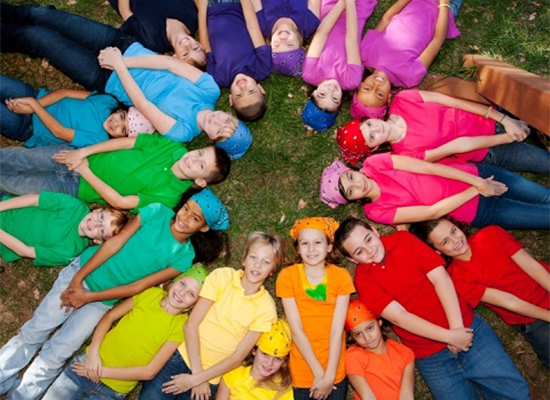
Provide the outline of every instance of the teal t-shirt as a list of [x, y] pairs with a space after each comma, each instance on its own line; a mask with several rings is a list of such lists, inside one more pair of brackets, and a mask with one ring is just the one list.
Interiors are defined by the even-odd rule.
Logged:
[[[70, 144], [79, 147], [84, 147], [108, 140], [110, 137], [106, 130], [103, 128], [103, 124], [108, 117], [117, 107], [119, 103], [115, 98], [109, 95], [99, 94], [91, 94], [85, 100], [78, 99], [66, 98], [46, 107], [46, 110], [65, 127], [75, 130], [75, 134]], [[33, 135], [24, 144], [25, 147], [36, 147], [68, 143], [63, 140], [54, 136], [35, 113], [32, 117], [33, 127]], [[49, 91], [40, 88], [38, 99], [46, 95]]]
[[[84, 279], [91, 291], [101, 291], [131, 283], [169, 267], [185, 272], [192, 266], [192, 262], [195, 256], [195, 252], [190, 240], [182, 244], [176, 241], [170, 230], [170, 223], [175, 214], [172, 210], [158, 203], [154, 203], [140, 209], [141, 226], [122, 248], [122, 249]], [[97, 250], [100, 246], [93, 246], [83, 252], [80, 259], [82, 267]], [[104, 300], [107, 305], [114, 305], [119, 299]]]
[[[92, 155], [88, 158], [91, 170], [103, 181], [123, 196], [134, 195], [139, 196], [139, 204], [132, 212], [137, 212], [138, 208], [157, 202], [171, 208], [177, 205], [182, 195], [193, 183], [189, 180], [181, 180], [175, 176], [171, 169], [175, 162], [188, 152], [186, 147], [163, 137], [158, 134], [139, 134], [133, 149], [120, 150]], [[94, 203], [107, 204], [85, 179], [80, 179], [78, 198], [88, 203]]]
[[[90, 211], [85, 203], [67, 194], [48, 192], [40, 192], [38, 205], [9, 210], [0, 213], [0, 228], [29, 246], [34, 247], [36, 253], [35, 266], [59, 266], [68, 264], [72, 259], [80, 254], [89, 244], [89, 238], [79, 236], [78, 228], [80, 223]], [[17, 260], [21, 257], [0, 243], [0, 254], [5, 263]], [[3, 201], [11, 197], [5, 196]]]

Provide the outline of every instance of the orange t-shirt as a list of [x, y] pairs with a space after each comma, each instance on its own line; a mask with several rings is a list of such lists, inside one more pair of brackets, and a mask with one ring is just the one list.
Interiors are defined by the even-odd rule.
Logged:
[[[392, 400], [399, 400], [404, 369], [408, 365], [415, 360], [413, 351], [404, 345], [388, 338], [386, 342], [387, 350], [385, 354], [379, 354], [368, 351], [356, 345], [352, 346], [345, 353], [346, 375], [358, 375], [364, 377], [377, 399]], [[359, 396], [354, 392], [355, 400], [361, 400]]]
[[[326, 300], [315, 300], [306, 294], [304, 287], [308, 285], [303, 268], [303, 264], [295, 264], [282, 270], [278, 277], [276, 284], [276, 293], [278, 297], [287, 298], [294, 297], [297, 304], [304, 332], [310, 342], [316, 357], [325, 370], [328, 364], [330, 341], [330, 332], [337, 296], [344, 295], [349, 295], [355, 291], [351, 276], [346, 269], [330, 264], [326, 267], [326, 280], [327, 284], [326, 295]], [[293, 385], [298, 388], [311, 388], [314, 377], [309, 366], [293, 342], [290, 354], [290, 369], [293, 380]], [[342, 348], [335, 379], [335, 383], [341, 382], [345, 377], [344, 357], [345, 347], [344, 333], [342, 330]]]

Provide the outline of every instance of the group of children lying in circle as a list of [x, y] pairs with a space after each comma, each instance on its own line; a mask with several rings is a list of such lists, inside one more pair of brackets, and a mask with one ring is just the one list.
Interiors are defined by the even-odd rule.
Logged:
[[[126, 22], [118, 29], [48, 7], [0, 5], [1, 52], [22, 52], [45, 59], [87, 90], [38, 90], [23, 82], [2, 75], [0, 81], [2, 134], [25, 145], [0, 148], [0, 255], [5, 263], [30, 257], [36, 266], [65, 266], [33, 316], [0, 351], [0, 393], [11, 399], [124, 398], [142, 380], [141, 399], [345, 399], [349, 380], [357, 399], [413, 399], [415, 365], [436, 399], [529, 399], [529, 387], [486, 322], [473, 309], [483, 302], [528, 339], [544, 366], [549, 369], [550, 266], [533, 258], [505, 229], [548, 229], [550, 224], [550, 190], [513, 172], [550, 172], [549, 151], [522, 143], [529, 133], [527, 124], [492, 106], [417, 89], [393, 91], [418, 86], [445, 40], [460, 35], [454, 23], [462, 1], [396, 0], [373, 30], [362, 31], [377, 2], [373, 0], [243, 0], [232, 2], [192, 0], [109, 0]], [[277, 272], [286, 260], [285, 240], [264, 232], [251, 232], [244, 247], [241, 269], [217, 268], [209, 273], [204, 266], [218, 259], [227, 245], [228, 211], [208, 186], [224, 181], [230, 173], [231, 161], [241, 158], [252, 145], [252, 134], [243, 121], [262, 119], [268, 105], [261, 82], [273, 72], [302, 79], [315, 87], [302, 113], [303, 122], [322, 133], [333, 125], [344, 100], [343, 91], [355, 91], [349, 107], [353, 120], [337, 129], [337, 145], [344, 161], [336, 160], [322, 172], [320, 199], [333, 208], [355, 200], [364, 203], [365, 215], [374, 222], [391, 225], [412, 224], [409, 229], [381, 237], [373, 226], [361, 220], [313, 217], [296, 220], [290, 232], [296, 255], [295, 263]], [[281, 298], [285, 319], [278, 319], [274, 300], [262, 283], [276, 273], [276, 296]], [[214, 110], [222, 87], [228, 87], [234, 114]], [[203, 130], [214, 145], [190, 151], [184, 146]], [[382, 318], [390, 322], [401, 343], [383, 337]], [[357, 266], [354, 279], [339, 263], [342, 255]], [[481, 229], [467, 239], [462, 222]], [[64, 367], [92, 334], [91, 344]], [[346, 348], [346, 330], [353, 345]], [[173, 57], [157, 54], [172, 51]]]

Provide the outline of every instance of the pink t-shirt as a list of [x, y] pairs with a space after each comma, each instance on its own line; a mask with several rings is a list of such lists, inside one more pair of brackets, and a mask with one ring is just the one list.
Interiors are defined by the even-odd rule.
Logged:
[[[432, 205], [446, 198], [465, 190], [471, 186], [462, 182], [437, 176], [418, 174], [394, 169], [390, 152], [367, 157], [360, 171], [379, 185], [381, 194], [377, 200], [364, 206], [365, 215], [375, 222], [392, 225], [395, 218], [397, 208], [412, 206]], [[459, 221], [470, 223], [475, 218], [479, 200], [477, 196], [448, 214]], [[477, 168], [472, 164], [445, 159], [438, 163], [453, 167], [473, 175], [478, 176]]]
[[[389, 113], [401, 116], [407, 124], [406, 136], [400, 142], [392, 144], [392, 149], [395, 154], [401, 154], [425, 160], [425, 151], [434, 149], [455, 139], [464, 136], [486, 136], [495, 134], [495, 121], [463, 110], [434, 103], [425, 103], [417, 90], [405, 90], [397, 94], [393, 99], [389, 109]], [[455, 160], [480, 162], [486, 156], [488, 149], [487, 148], [455, 155]]]
[[[381, 70], [386, 73], [391, 83], [398, 87], [413, 87], [420, 83], [427, 71], [419, 59], [421, 54], [433, 38], [437, 19], [439, 13], [438, 2], [433, 0], [413, 0], [394, 16], [384, 31], [368, 30], [361, 43], [361, 52], [363, 66]], [[450, 13], [447, 39], [451, 39], [461, 35], [455, 25], [453, 17]]]
[[[329, 34], [323, 50], [318, 58], [312, 57], [306, 57], [303, 67], [302, 77], [305, 82], [316, 86], [324, 80], [329, 79], [336, 79], [343, 90], [354, 90], [361, 84], [364, 67], [360, 65], [347, 64], [346, 48], [346, 17], [344, 11]], [[361, 33], [366, 22], [378, 2], [375, 0], [362, 0], [356, 2], [356, 6], [358, 22], [358, 40], [361, 41]], [[337, 2], [339, 0], [323, 0], [321, 7], [321, 20], [325, 17]]]

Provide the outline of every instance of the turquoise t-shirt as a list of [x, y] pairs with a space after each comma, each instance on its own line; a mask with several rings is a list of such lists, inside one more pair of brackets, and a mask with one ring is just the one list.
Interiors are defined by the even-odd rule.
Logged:
[[[220, 95], [220, 90], [212, 76], [204, 72], [195, 83], [166, 70], [157, 70], [137, 68], [133, 68], [129, 71], [146, 98], [166, 114], [173, 118], [177, 121], [164, 136], [174, 141], [181, 142], [189, 142], [201, 132], [196, 121], [198, 112], [205, 109], [213, 109]], [[120, 101], [129, 106], [133, 104], [127, 95], [116, 72], [113, 72], [106, 85], [105, 92], [114, 96]], [[143, 47], [140, 43], [136, 42], [125, 51], [124, 57], [133, 57], [143, 55], [156, 55], [158, 54]]]
[[[91, 291], [97, 292], [131, 283], [169, 267], [185, 272], [192, 266], [192, 262], [195, 256], [194, 248], [189, 240], [183, 244], [176, 241], [170, 230], [170, 222], [175, 215], [173, 211], [159, 203], [154, 203], [140, 209], [141, 226], [122, 248], [113, 256], [85, 278], [86, 283]], [[80, 257], [81, 267], [85, 264], [97, 250], [100, 246], [94, 246], [85, 250]], [[103, 300], [106, 305], [114, 305], [119, 299]]]
[[[78, 99], [66, 98], [46, 107], [46, 110], [65, 127], [75, 130], [75, 134], [70, 144], [79, 147], [84, 147], [108, 140], [110, 137], [106, 130], [103, 128], [103, 124], [110, 114], [116, 109], [119, 104], [115, 98], [109, 95], [99, 94], [91, 94], [85, 100]], [[33, 135], [24, 144], [25, 147], [36, 147], [68, 143], [63, 140], [54, 136], [35, 113], [32, 117], [33, 125]], [[40, 89], [37, 100], [50, 92], [44, 89]]]
[[[84, 249], [89, 245], [89, 238], [79, 236], [78, 228], [80, 223], [90, 211], [85, 203], [67, 194], [42, 191], [39, 197], [38, 206], [24, 207], [0, 212], [0, 228], [29, 246], [34, 247], [36, 254], [34, 265], [39, 266], [59, 266], [68, 264], [73, 258], [81, 254]], [[21, 257], [0, 243], [0, 255], [5, 262], [9, 262], [17, 260]], [[12, 196], [5, 196], [2, 200], [6, 200]]]

